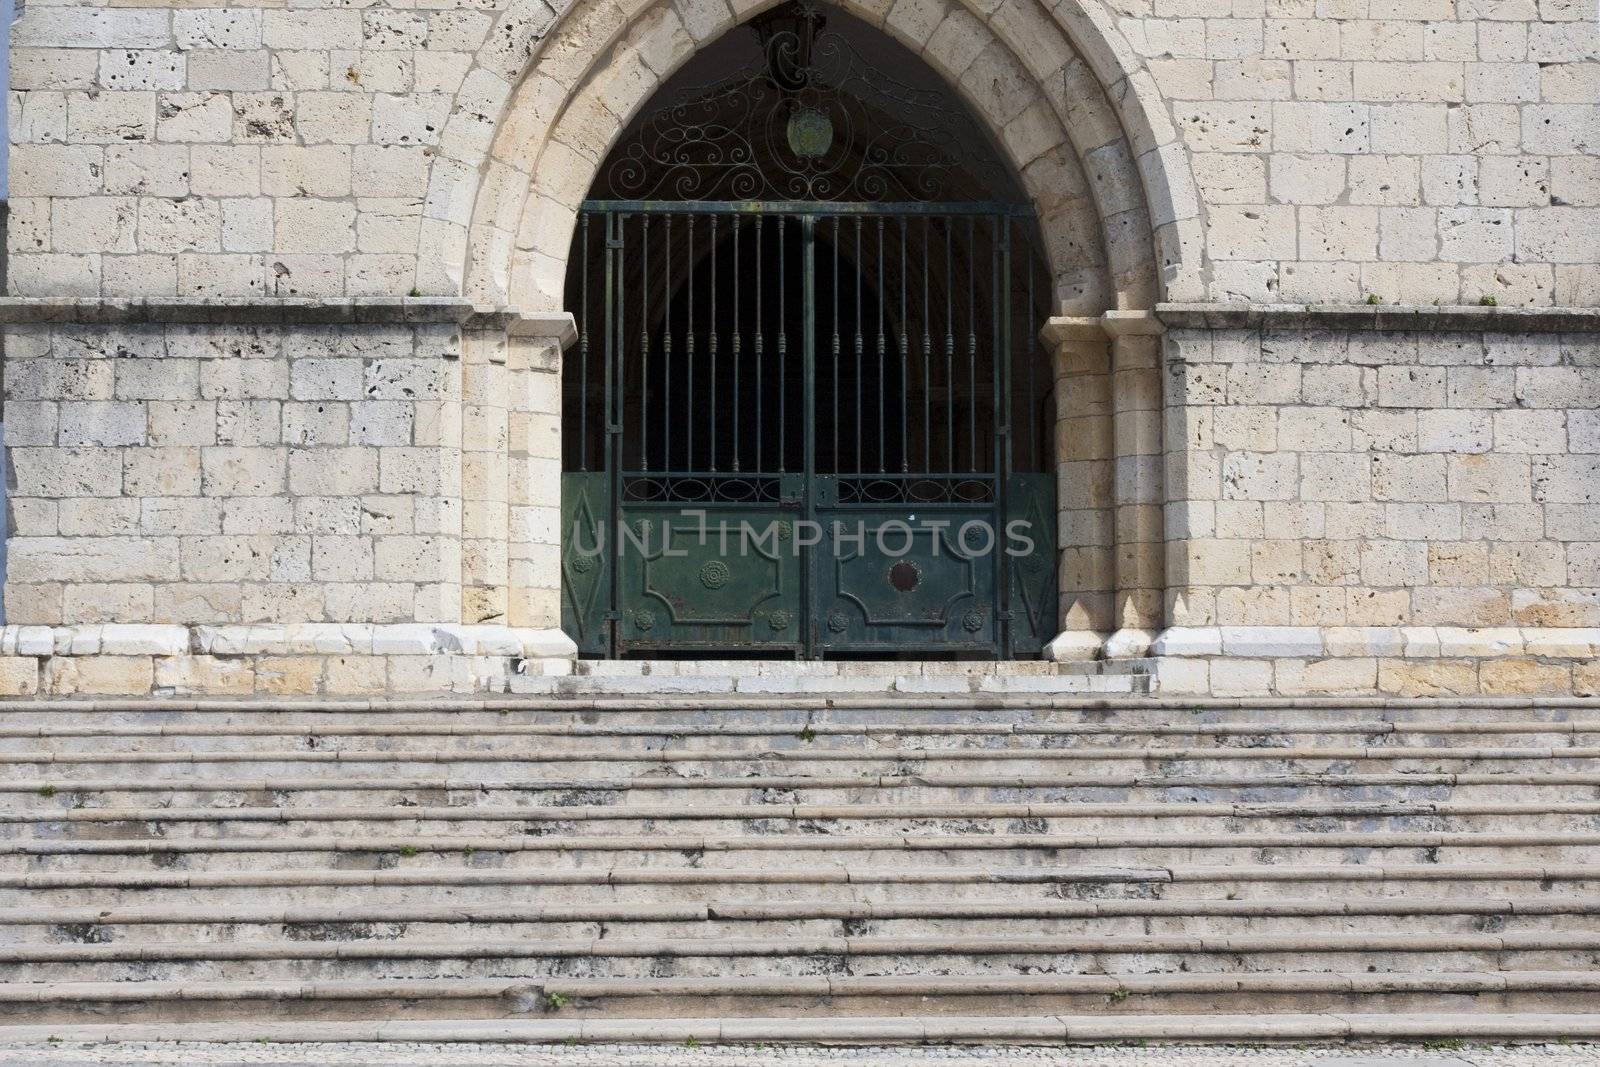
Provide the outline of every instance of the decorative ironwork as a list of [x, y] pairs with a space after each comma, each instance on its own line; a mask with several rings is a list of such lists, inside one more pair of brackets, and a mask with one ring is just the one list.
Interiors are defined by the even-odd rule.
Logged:
[[818, 7], [790, 2], [752, 21], [760, 52], [741, 36], [716, 45], [720, 72], [738, 65], [741, 49], [755, 57], [732, 77], [675, 77], [661, 106], [630, 127], [582, 206], [566, 280], [581, 340], [563, 366], [563, 624], [586, 656], [737, 651], [783, 656], [900, 654], [1036, 655], [1056, 631], [1054, 529], [1037, 534], [1038, 551], [1024, 559], [968, 547], [956, 533], [974, 523], [999, 531], [1007, 519], [1054, 522], [1052, 363], [1036, 338], [1053, 294], [1031, 211], [990, 142], [952, 92], [924, 89], [907, 53], [842, 12], [825, 32]]
[[774, 503], [780, 499], [780, 480], [775, 476], [709, 474], [626, 476], [623, 486], [623, 499], [630, 502], [675, 503]]
[[674, 92], [670, 101], [637, 122], [611, 156], [592, 197], [625, 200], [769, 200], [919, 202], [975, 198], [964, 184], [991, 191], [1015, 186], [988, 148], [986, 136], [948, 94], [901, 83], [858, 53], [846, 35], [824, 31], [826, 16], [808, 0], [783, 6], [752, 23], [763, 47], [762, 63], [723, 80]]
[[994, 479], [968, 477], [942, 478], [923, 475], [893, 476], [874, 475], [869, 477], [839, 477], [838, 482], [838, 503], [842, 505], [913, 504], [954, 504], [991, 503], [996, 499]]
[[730, 577], [730, 571], [727, 565], [719, 560], [712, 560], [704, 564], [699, 573], [699, 580], [704, 587], [711, 590], [718, 589], [726, 585]]

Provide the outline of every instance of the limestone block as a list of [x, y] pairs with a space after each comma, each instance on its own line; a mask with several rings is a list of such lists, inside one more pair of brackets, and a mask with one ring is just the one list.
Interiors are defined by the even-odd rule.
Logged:
[[263, 694], [278, 695], [313, 695], [318, 693], [323, 671], [323, 659], [317, 656], [262, 656], [254, 661], [255, 692]]
[[1275, 662], [1275, 690], [1284, 695], [1304, 695], [1370, 692], [1377, 686], [1378, 659], [1369, 657], [1349, 657], [1317, 660], [1281, 659]]
[[169, 691], [176, 695], [246, 695], [256, 691], [255, 664], [249, 659], [225, 659], [212, 656], [186, 654], [172, 657], [160, 657], [155, 660], [154, 686], [157, 691]]
[[1517, 657], [1485, 659], [1479, 666], [1480, 690], [1486, 694], [1557, 694], [1571, 692], [1571, 667], [1564, 663], [1542, 663], [1534, 659]]
[[42, 690], [52, 696], [103, 695], [144, 695], [150, 692], [153, 679], [153, 662], [150, 656], [89, 655], [85, 656], [54, 656], [44, 661]]
[[1378, 667], [1378, 689], [1382, 692], [1404, 697], [1429, 697], [1473, 695], [1479, 691], [1477, 664], [1468, 661], [1393, 659], [1380, 659]]
[[384, 658], [368, 655], [329, 656], [325, 662], [322, 690], [326, 695], [360, 695], [384, 693], [388, 687], [388, 667]]
[[40, 690], [40, 669], [39, 660], [33, 657], [6, 655], [0, 657], [0, 696], [35, 696]]

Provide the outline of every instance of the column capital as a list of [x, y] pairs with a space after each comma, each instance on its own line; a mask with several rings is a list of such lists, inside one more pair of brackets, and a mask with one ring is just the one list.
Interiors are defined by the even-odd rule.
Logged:
[[1122, 310], [1112, 310], [1103, 314], [1100, 320], [1105, 333], [1111, 337], [1134, 336], [1156, 336], [1164, 333], [1165, 327], [1153, 311], [1145, 310], [1126, 311]]
[[1057, 345], [1068, 342], [1097, 342], [1129, 336], [1158, 336], [1165, 332], [1165, 326], [1152, 310], [1110, 310], [1098, 316], [1058, 316], [1047, 319], [1039, 335], [1046, 344]]
[[1104, 342], [1107, 336], [1103, 328], [1101, 318], [1097, 316], [1058, 316], [1047, 319], [1040, 332], [1041, 339], [1048, 345], [1056, 346], [1070, 342]]

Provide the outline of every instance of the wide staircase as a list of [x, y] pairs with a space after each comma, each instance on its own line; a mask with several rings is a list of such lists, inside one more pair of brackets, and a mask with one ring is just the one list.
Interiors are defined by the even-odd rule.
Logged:
[[593, 682], [544, 697], [397, 703], [10, 703], [0, 709], [0, 1039], [176, 1036], [728, 1041], [1594, 1039], [1600, 1030], [1600, 706], [1574, 701], [1446, 704], [1340, 701], [1198, 703], [1040, 693], [849, 694], [619, 693]]

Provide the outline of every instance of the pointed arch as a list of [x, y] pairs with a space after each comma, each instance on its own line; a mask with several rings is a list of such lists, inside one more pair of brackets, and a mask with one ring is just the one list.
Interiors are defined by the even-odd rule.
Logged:
[[[1188, 166], [1150, 78], [1098, 8], [1069, 2], [1052, 11], [1039, 0], [840, 0], [837, 5], [883, 29], [945, 77], [996, 135], [1039, 212], [1062, 314], [1149, 307], [1158, 299], [1197, 296], [1202, 248], [1199, 208]], [[655, 89], [697, 49], [778, 0], [576, 0], [559, 13], [535, 0], [513, 0], [474, 62], [445, 130], [424, 206], [417, 285], [425, 293], [463, 293], [481, 302], [556, 309], [576, 210], [611, 145]]]

